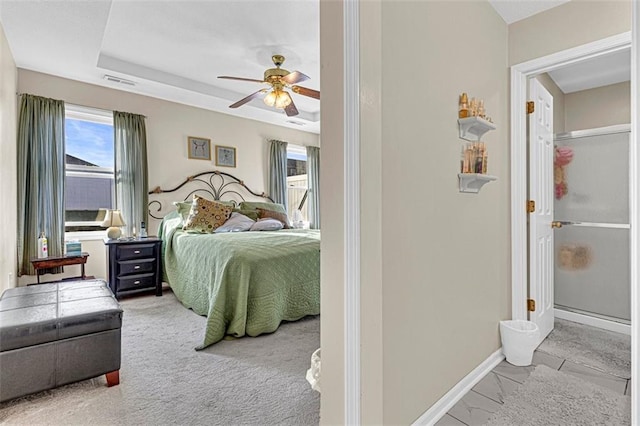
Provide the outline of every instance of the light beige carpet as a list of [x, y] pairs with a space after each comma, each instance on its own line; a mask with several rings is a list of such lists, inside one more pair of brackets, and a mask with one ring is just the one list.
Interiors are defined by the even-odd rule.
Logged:
[[165, 291], [164, 296], [157, 298], [152, 295], [126, 299], [121, 302], [123, 309], [121, 385], [107, 389], [104, 376], [0, 404], [0, 424], [98, 425], [107, 424], [200, 425], [310, 425], [319, 423], [319, 394], [311, 389], [305, 378], [311, 355], [320, 345], [319, 317], [313, 317], [290, 323], [285, 323], [273, 334], [220, 342], [202, 351], [193, 350], [202, 340], [206, 319], [181, 306], [171, 291]]
[[526, 381], [513, 392], [506, 397], [503, 405], [490, 419], [486, 426], [544, 426], [600, 425], [623, 426], [631, 424], [631, 408], [630, 397], [618, 394], [611, 390], [585, 381], [542, 365], [538, 365]]
[[538, 348], [540, 351], [620, 377], [628, 380], [631, 376], [631, 345], [630, 336], [564, 320], [556, 319], [554, 325], [554, 329]]

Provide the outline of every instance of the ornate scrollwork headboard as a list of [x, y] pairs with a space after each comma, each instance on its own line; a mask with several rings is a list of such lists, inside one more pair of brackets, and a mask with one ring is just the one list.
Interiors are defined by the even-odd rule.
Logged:
[[[183, 198], [185, 201], [191, 199], [193, 194], [202, 194], [202, 196], [216, 200], [223, 200], [224, 195], [231, 202], [246, 201], [245, 197], [249, 195], [273, 202], [273, 199], [263, 192], [259, 193], [255, 192], [245, 185], [243, 181], [232, 175], [225, 172], [215, 170], [200, 173], [188, 177], [176, 187], [169, 189], [162, 189], [159, 186], [148, 192], [150, 196], [159, 194], [172, 193], [177, 192], [184, 188], [182, 193], [186, 193]], [[154, 214], [163, 211], [163, 203], [158, 200], [150, 200], [148, 207], [150, 217], [157, 219], [162, 219], [162, 216], [158, 216]]]

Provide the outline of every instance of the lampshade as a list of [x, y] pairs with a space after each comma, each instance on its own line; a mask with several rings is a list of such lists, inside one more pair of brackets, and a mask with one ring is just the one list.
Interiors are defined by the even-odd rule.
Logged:
[[282, 109], [286, 107], [291, 104], [292, 100], [288, 92], [283, 90], [274, 89], [274, 90], [267, 94], [267, 95], [264, 99], [265, 104], [269, 106], [278, 108]]
[[107, 237], [111, 240], [118, 239], [121, 235], [121, 229], [118, 227], [124, 226], [125, 224], [119, 210], [107, 210], [104, 221], [102, 222], [102, 226], [108, 227], [107, 232]]
[[118, 227], [126, 225], [123, 220], [122, 216], [119, 210], [107, 210], [104, 221], [102, 222], [102, 226], [107, 227]]

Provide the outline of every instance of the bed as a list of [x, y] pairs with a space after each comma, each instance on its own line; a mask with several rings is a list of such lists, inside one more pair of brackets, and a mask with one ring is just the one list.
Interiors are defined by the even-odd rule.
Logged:
[[[203, 342], [196, 349], [202, 349], [219, 341], [228, 336], [239, 337], [247, 335], [252, 336], [274, 332], [282, 321], [294, 321], [308, 315], [319, 315], [320, 308], [320, 230], [286, 229], [275, 231], [214, 233], [210, 234], [189, 233], [182, 230], [183, 219], [177, 212], [173, 211], [163, 216], [157, 235], [163, 240], [163, 271], [164, 279], [184, 306], [207, 318]], [[211, 199], [221, 200], [229, 196], [244, 199], [242, 192], [233, 187], [233, 183], [240, 184], [254, 197], [269, 197], [251, 191], [237, 178], [222, 172], [206, 172], [187, 179], [184, 183], [204, 182], [213, 187], [188, 191], [185, 200], [197, 192], [206, 192]], [[152, 193], [159, 194], [173, 191], [156, 188]], [[202, 177], [210, 173], [210, 178]]]

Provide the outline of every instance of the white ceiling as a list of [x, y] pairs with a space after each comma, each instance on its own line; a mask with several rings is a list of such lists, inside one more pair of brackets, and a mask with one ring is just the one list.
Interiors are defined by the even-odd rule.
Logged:
[[[1, 0], [0, 5], [0, 19], [18, 67], [196, 106], [319, 134], [320, 101], [292, 93], [300, 115], [289, 118], [282, 111], [267, 107], [259, 98], [237, 109], [231, 109], [227, 106], [266, 86], [265, 84], [216, 79], [219, 74], [262, 79], [264, 70], [273, 67], [271, 56], [279, 53], [286, 57], [284, 69], [301, 71], [311, 78], [300, 85], [319, 90], [319, 5], [317, 0], [309, 0], [159, 1], [99, 0], [89, 1], [41, 1]], [[137, 84], [132, 87], [103, 80], [106, 74], [133, 81]]]
[[631, 76], [630, 66], [631, 64], [631, 56], [630, 49], [624, 49], [616, 52], [590, 59], [578, 62], [550, 72], [548, 74], [565, 94], [594, 88], [622, 82], [629, 81]]
[[[292, 95], [301, 114], [290, 119], [283, 112], [266, 106], [259, 98], [237, 109], [227, 108], [230, 104], [262, 88], [263, 84], [217, 79], [218, 74], [260, 79], [265, 69], [272, 67], [271, 55], [282, 54], [288, 58], [282, 68], [301, 71], [311, 77], [303, 86], [319, 90], [319, 0], [167, 0], [161, 1], [89, 0], [0, 0], [0, 19], [18, 67], [126, 91], [137, 93], [315, 133], [320, 131], [320, 101], [296, 94]], [[619, 82], [625, 72], [617, 66], [630, 63], [629, 59], [608, 57], [594, 64], [583, 64], [550, 73], [562, 90], [567, 92]], [[508, 24], [562, 4], [569, 0], [490, 0], [491, 4]], [[135, 87], [104, 80], [105, 73], [135, 82]], [[586, 81], [588, 76], [596, 76], [593, 81]]]
[[494, 9], [498, 12], [507, 24], [510, 24], [529, 17], [549, 9], [553, 8], [569, 1], [570, 0], [489, 0]]

